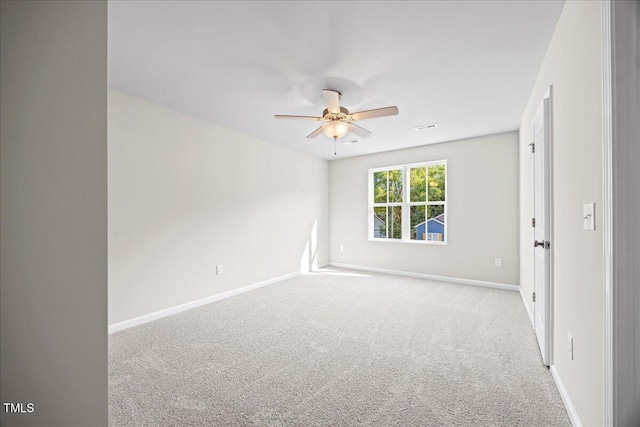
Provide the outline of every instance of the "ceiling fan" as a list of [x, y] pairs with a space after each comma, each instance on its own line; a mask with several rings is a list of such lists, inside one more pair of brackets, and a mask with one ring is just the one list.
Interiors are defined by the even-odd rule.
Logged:
[[345, 108], [340, 106], [339, 101], [341, 97], [341, 93], [337, 91], [328, 89], [323, 89], [322, 94], [327, 107], [320, 116], [275, 115], [275, 118], [282, 119], [300, 119], [326, 122], [307, 136], [309, 139], [314, 138], [324, 132], [327, 137], [331, 138], [335, 141], [350, 132], [362, 137], [368, 137], [372, 133], [352, 122], [356, 121], [398, 114], [398, 108], [394, 106], [351, 113]]

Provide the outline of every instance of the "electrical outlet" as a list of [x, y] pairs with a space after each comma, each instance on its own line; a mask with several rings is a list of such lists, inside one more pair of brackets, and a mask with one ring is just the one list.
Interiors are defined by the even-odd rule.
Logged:
[[502, 258], [495, 258], [494, 261], [494, 265], [497, 267], [502, 267]]
[[340, 252], [344, 252], [344, 246], [341, 245], [340, 248]]
[[216, 275], [222, 275], [223, 273], [223, 265], [216, 265]]
[[568, 336], [568, 349], [570, 360], [574, 360], [574, 347], [573, 338], [569, 333]]

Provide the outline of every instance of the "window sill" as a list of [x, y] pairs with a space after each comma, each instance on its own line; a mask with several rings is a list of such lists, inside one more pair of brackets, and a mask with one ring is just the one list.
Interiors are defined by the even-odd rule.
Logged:
[[372, 242], [384, 242], [405, 243], [421, 245], [427, 245], [444, 246], [448, 245], [446, 241], [430, 241], [416, 240], [394, 239], [371, 238], [367, 239]]

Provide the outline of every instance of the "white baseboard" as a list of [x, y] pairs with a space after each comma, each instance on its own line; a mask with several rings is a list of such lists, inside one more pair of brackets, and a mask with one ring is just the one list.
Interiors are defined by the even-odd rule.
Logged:
[[530, 309], [526, 299], [523, 292], [523, 289], [520, 287], [519, 291], [521, 296], [527, 313], [532, 327], [534, 327], [534, 319], [533, 314]]
[[520, 287], [517, 285], [492, 282], [442, 276], [393, 270], [371, 267], [347, 264], [330, 262], [329, 265], [337, 267], [376, 272], [412, 277], [463, 284], [501, 289], [514, 291], [518, 291]]
[[194, 308], [206, 304], [217, 301], [249, 291], [294, 277], [300, 275], [300, 272], [296, 272], [263, 281], [225, 292], [217, 294], [197, 300], [151, 313], [128, 320], [113, 324], [108, 326], [108, 333], [110, 334], [155, 320]]
[[582, 427], [582, 424], [578, 416], [574, 406], [563, 383], [555, 366], [556, 365], [550, 365], [550, 372], [555, 383], [559, 391], [562, 400], [567, 411], [568, 415], [573, 427]]

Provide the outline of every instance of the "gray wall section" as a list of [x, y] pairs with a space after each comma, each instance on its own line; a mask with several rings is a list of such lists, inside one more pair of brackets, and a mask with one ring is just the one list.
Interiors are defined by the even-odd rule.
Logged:
[[[500, 134], [386, 152], [331, 161], [329, 166], [330, 174], [330, 262], [381, 268], [391, 270], [518, 285], [518, 133], [510, 132]], [[447, 207], [448, 237], [447, 245], [436, 245], [368, 240], [368, 169], [447, 159]], [[503, 267], [494, 267], [494, 257], [503, 258]]]
[[638, 119], [640, 115], [640, 75], [639, 71], [640, 57], [640, 3], [636, 1], [612, 1], [613, 59], [612, 67], [613, 79], [613, 251], [614, 342], [614, 425], [621, 427], [640, 425], [640, 264], [640, 232], [638, 220], [640, 209], [640, 127]]
[[[520, 132], [520, 219], [521, 289], [527, 297], [526, 302], [533, 312], [533, 304], [530, 297], [534, 289], [530, 218], [531, 218], [533, 194], [531, 154], [526, 149], [531, 140], [531, 122], [548, 88], [552, 84], [552, 212], [553, 230], [551, 238], [553, 263], [552, 268], [553, 324], [552, 341], [553, 345], [552, 362], [556, 375], [566, 391], [566, 396], [583, 426], [604, 426], [604, 289], [603, 234], [602, 230], [603, 164], [602, 29], [602, 6], [600, 1], [567, 1], [564, 6], [522, 118]], [[584, 203], [595, 202], [595, 230], [584, 230], [582, 212]], [[573, 338], [574, 358], [569, 357], [567, 342], [569, 333]]]
[[107, 48], [107, 1], [78, 2], [1, 2], [1, 81], [0, 264], [0, 322], [0, 402], [33, 403], [35, 412], [11, 415], [0, 408], [0, 424], [8, 426], [94, 426], [107, 424]]
[[[176, 111], [118, 91], [110, 90], [108, 127], [109, 263], [109, 321], [110, 325], [295, 272], [306, 272], [313, 264], [322, 265], [328, 263], [328, 166], [327, 162]], [[216, 275], [216, 265], [223, 265], [224, 274]]]

